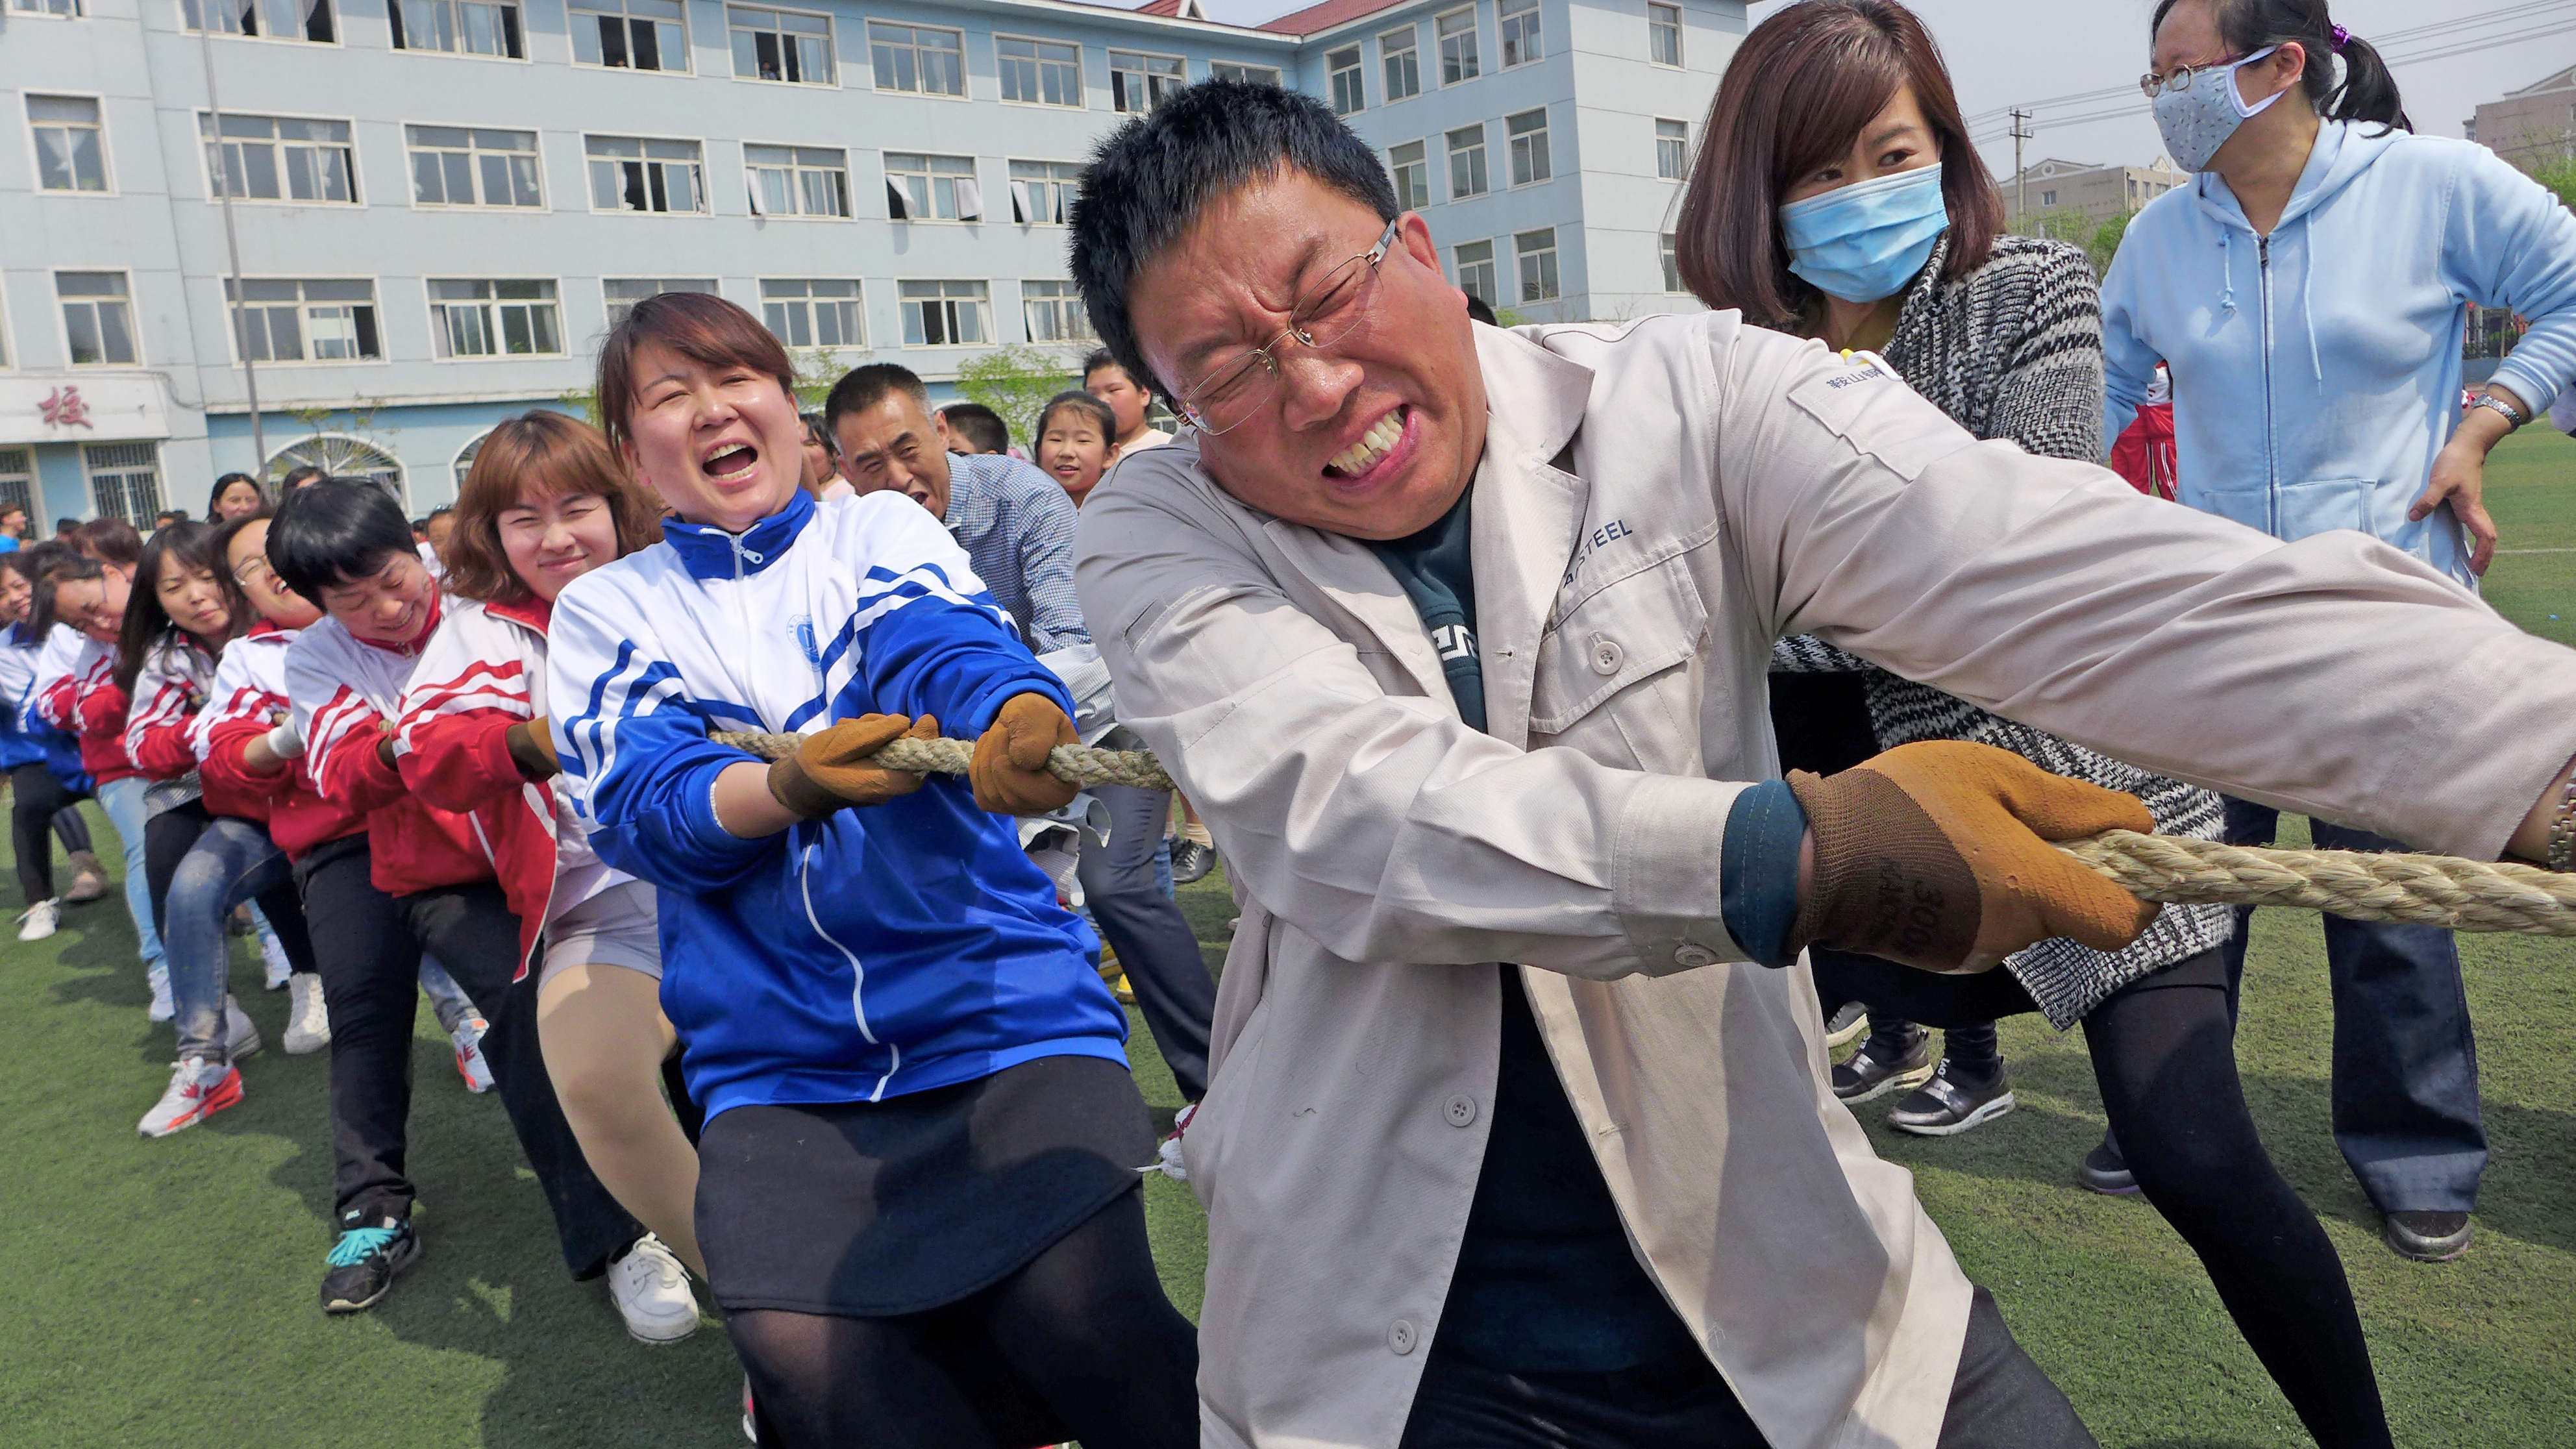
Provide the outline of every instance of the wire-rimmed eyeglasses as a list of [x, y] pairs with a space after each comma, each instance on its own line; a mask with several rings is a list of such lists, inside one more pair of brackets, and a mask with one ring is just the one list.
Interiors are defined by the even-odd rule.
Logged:
[[1401, 215], [1389, 223], [1369, 251], [1347, 258], [1291, 305], [1289, 324], [1265, 344], [1222, 362], [1195, 385], [1183, 389], [1176, 401], [1181, 414], [1204, 435], [1220, 435], [1247, 420], [1275, 391], [1280, 372], [1279, 351], [1288, 340], [1312, 351], [1326, 348], [1348, 336], [1366, 319], [1365, 297], [1381, 263], [1400, 232]]

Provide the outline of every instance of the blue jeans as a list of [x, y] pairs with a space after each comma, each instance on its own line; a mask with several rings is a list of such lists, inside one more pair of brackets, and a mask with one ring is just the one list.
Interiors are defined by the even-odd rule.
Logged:
[[139, 954], [147, 967], [163, 964], [164, 948], [155, 927], [146, 865], [145, 842], [148, 815], [143, 797], [150, 782], [136, 775], [97, 786], [95, 796], [119, 835], [123, 855], [125, 900], [139, 939]]
[[211, 818], [172, 875], [165, 899], [163, 915], [180, 1053], [220, 1057], [225, 1049], [225, 1002], [231, 960], [224, 919], [237, 904], [291, 883], [291, 867], [285, 855], [257, 824], [228, 817]]
[[[2489, 1153], [2481, 1119], [2474, 1042], [2453, 933], [2429, 926], [2359, 922], [2329, 915], [2323, 923], [2334, 1011], [2331, 1081], [2332, 1123], [2338, 1146], [2367, 1196], [2383, 1213], [2471, 1211]], [[2275, 838], [2278, 810], [2229, 797], [2225, 800], [2225, 840], [2234, 845], [2266, 845]], [[2367, 832], [2312, 819], [2311, 832], [2316, 848], [2382, 853], [2406, 850], [2404, 844]], [[2227, 946], [2231, 1016], [2242, 975], [2252, 907], [2238, 908], [2236, 932]]]

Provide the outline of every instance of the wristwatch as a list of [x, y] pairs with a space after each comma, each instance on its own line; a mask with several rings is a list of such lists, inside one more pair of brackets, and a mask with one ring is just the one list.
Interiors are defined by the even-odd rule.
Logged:
[[2529, 418], [2511, 404], [2490, 393], [2481, 393], [2472, 400], [2470, 407], [2488, 409], [2503, 415], [2516, 430], [2527, 423]]

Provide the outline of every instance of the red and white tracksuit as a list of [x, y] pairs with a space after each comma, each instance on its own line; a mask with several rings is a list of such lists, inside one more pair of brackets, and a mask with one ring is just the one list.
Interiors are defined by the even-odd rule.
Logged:
[[190, 745], [198, 760], [209, 811], [266, 823], [271, 839], [293, 861], [315, 846], [365, 829], [365, 816], [324, 799], [316, 792], [296, 760], [287, 760], [265, 773], [252, 770], [244, 758], [248, 744], [292, 716], [284, 673], [287, 652], [300, 633], [263, 620], [225, 649], [209, 684], [208, 701], [190, 723]]

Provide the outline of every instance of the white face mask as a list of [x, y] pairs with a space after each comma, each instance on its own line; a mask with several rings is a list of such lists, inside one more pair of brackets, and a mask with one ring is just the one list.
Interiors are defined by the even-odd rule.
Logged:
[[2236, 80], [2236, 72], [2273, 54], [2279, 48], [2273, 45], [2227, 65], [2193, 71], [2185, 88], [2160, 90], [2152, 99], [2154, 115], [2170, 156], [2185, 172], [2207, 171], [2213, 158], [2245, 120], [2271, 107], [2286, 90], [2249, 107], [2242, 100]]

